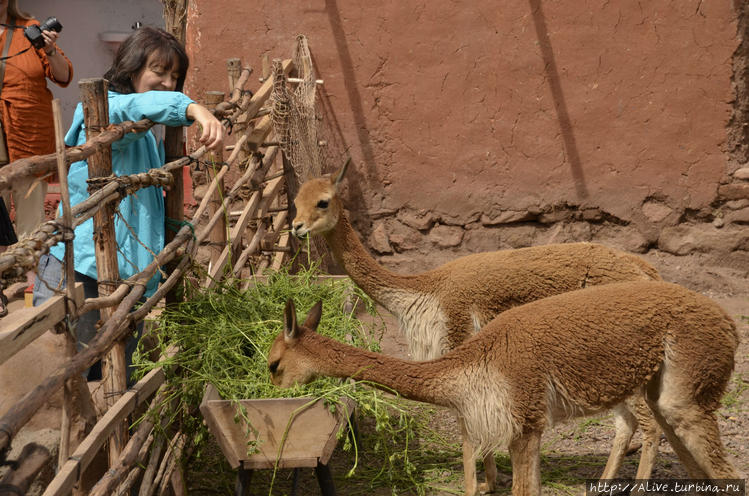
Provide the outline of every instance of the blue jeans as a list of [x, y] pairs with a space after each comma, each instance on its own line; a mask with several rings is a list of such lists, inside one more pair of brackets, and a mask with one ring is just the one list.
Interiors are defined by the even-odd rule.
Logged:
[[[46, 254], [40, 257], [36, 279], [33, 290], [33, 306], [39, 306], [52, 296], [66, 287], [66, 281], [64, 281], [63, 266], [62, 262], [53, 256]], [[100, 318], [100, 310], [93, 310], [80, 316], [75, 327], [77, 339], [77, 350], [81, 351], [97, 333], [96, 325]], [[142, 320], [138, 325], [135, 333], [127, 338], [125, 350], [125, 359], [127, 366], [127, 383], [128, 387], [132, 385], [132, 358], [143, 330]], [[83, 283], [85, 298], [98, 298], [98, 280], [75, 271], [75, 281]], [[90, 380], [101, 380], [101, 366], [98, 362], [82, 374]]]

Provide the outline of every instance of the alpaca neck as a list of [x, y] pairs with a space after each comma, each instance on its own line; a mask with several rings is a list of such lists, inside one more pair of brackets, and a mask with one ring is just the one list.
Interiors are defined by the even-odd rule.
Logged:
[[315, 340], [314, 347], [307, 348], [314, 351], [320, 368], [316, 371], [321, 375], [354, 379], [372, 382], [386, 390], [394, 391], [408, 399], [451, 407], [457, 404], [455, 394], [460, 390], [453, 383], [454, 378], [460, 375], [452, 369], [452, 361], [441, 359], [428, 362], [412, 362], [353, 347], [316, 334], [311, 338]]
[[353, 228], [345, 212], [342, 211], [335, 228], [324, 234], [326, 240], [335, 258], [339, 262], [350, 277], [364, 292], [386, 308], [397, 313], [397, 308], [403, 292], [418, 292], [413, 283], [417, 282], [416, 276], [404, 276], [393, 273], [382, 266], [372, 257], [363, 245]]

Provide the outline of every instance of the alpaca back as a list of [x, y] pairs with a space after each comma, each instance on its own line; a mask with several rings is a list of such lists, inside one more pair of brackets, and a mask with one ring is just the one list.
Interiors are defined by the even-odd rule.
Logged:
[[[497, 392], [509, 391], [508, 407], [519, 425], [541, 428], [556, 421], [597, 412], [611, 407], [637, 392], [666, 365], [679, 371], [680, 379], [692, 385], [693, 400], [712, 409], [717, 407], [733, 368], [738, 339], [734, 322], [719, 306], [707, 298], [678, 286], [662, 282], [626, 282], [607, 285], [561, 294], [506, 311], [486, 326], [484, 330], [445, 356], [471, 365], [473, 381], [484, 381], [488, 392], [480, 397], [489, 398]], [[486, 449], [492, 439], [507, 439], [516, 433], [505, 433], [506, 424], [498, 424], [488, 431], [479, 414], [465, 419], [469, 435]], [[465, 396], [463, 405], [457, 407], [461, 412], [493, 408], [492, 404], [474, 405], [476, 398]], [[489, 381], [500, 378], [497, 388]]]
[[597, 244], [585, 243], [573, 243], [542, 246], [475, 254], [459, 258], [430, 271], [407, 278], [410, 289], [392, 289], [398, 307], [392, 311], [398, 315], [409, 342], [413, 356], [418, 360], [434, 358], [455, 347], [479, 330], [500, 313], [513, 307], [554, 295], [587, 287], [625, 281], [659, 279], [657, 271], [640, 258]]

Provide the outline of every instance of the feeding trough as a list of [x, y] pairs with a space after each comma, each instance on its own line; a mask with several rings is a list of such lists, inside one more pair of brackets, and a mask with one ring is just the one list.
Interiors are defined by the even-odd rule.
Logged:
[[[207, 384], [200, 408], [209, 429], [232, 468], [238, 471], [236, 495], [246, 494], [253, 470], [260, 469], [314, 467], [322, 493], [327, 496], [335, 494], [332, 478], [327, 465], [337, 444], [337, 435], [347, 418], [355, 410], [352, 400], [344, 401], [345, 405], [332, 412], [323, 401], [310, 398], [248, 399], [234, 401], [221, 399], [214, 386]], [[257, 447], [248, 455], [248, 448], [251, 444]], [[244, 413], [240, 415], [238, 403], [243, 407]]]

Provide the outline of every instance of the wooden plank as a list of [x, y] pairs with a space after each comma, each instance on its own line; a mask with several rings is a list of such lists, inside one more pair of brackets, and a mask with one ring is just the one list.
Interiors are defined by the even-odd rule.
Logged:
[[[242, 417], [236, 422], [238, 407], [234, 401], [216, 399], [215, 390], [209, 385], [200, 408], [211, 432], [217, 440], [221, 449], [233, 469], [240, 467], [251, 469], [273, 468], [278, 460], [278, 466], [283, 468], [300, 467], [315, 467], [321, 458], [329, 459], [336, 442], [336, 434], [345, 420], [342, 407], [333, 415], [323, 401], [308, 398], [295, 398], [238, 400], [246, 413], [251, 429]], [[246, 450], [249, 442], [258, 441], [256, 453], [248, 455]], [[348, 413], [352, 412], [354, 403], [344, 399], [349, 406]], [[279, 457], [279, 446], [284, 446]]]
[[255, 126], [248, 136], [248, 145], [252, 148], [256, 148], [266, 140], [266, 138], [272, 129], [272, 119], [270, 115], [264, 115]]
[[[0, 365], [64, 319], [67, 312], [64, 295], [55, 295], [38, 307], [26, 307], [22, 309], [16, 310], [4, 319], [0, 320]], [[82, 283], [75, 283], [74, 293], [75, 297], [75, 307], [79, 308], [83, 303], [84, 295]]]
[[152, 395], [165, 380], [165, 375], [161, 367], [150, 372], [129, 390], [121, 396], [100, 420], [89, 434], [70, 457], [44, 491], [43, 496], [61, 496], [69, 494], [81, 473], [86, 469], [108, 438], [125, 420], [128, 415], [139, 405]]
[[[271, 267], [273, 270], [278, 271], [281, 267], [287, 252], [281, 251], [274, 254], [274, 260]], [[278, 245], [282, 248], [288, 248], [290, 245], [290, 238], [288, 232], [283, 232], [278, 241]]]

